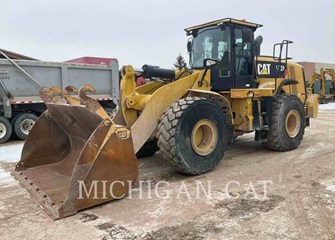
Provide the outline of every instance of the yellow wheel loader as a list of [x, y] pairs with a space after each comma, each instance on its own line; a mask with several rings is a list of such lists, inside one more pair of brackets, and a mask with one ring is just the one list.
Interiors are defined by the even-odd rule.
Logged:
[[[40, 95], [48, 108], [35, 124], [24, 145], [21, 158], [15, 169], [15, 176], [19, 183], [30, 193], [32, 197], [54, 220], [71, 215], [83, 209], [125, 196], [130, 186], [136, 182], [138, 171], [136, 153], [142, 151], [148, 155], [152, 154], [158, 149], [162, 159], [179, 172], [192, 175], [203, 174], [214, 169], [223, 157], [228, 142], [232, 142], [235, 137], [255, 131], [255, 140], [263, 143], [265, 147], [279, 151], [287, 151], [297, 148], [302, 141], [305, 129], [309, 124], [309, 119], [318, 116], [318, 96], [307, 93], [303, 67], [290, 61], [288, 57], [288, 46], [291, 42], [286, 40], [274, 46], [273, 56], [260, 56], [261, 37], [254, 38], [254, 32], [262, 25], [230, 18], [226, 18], [184, 29], [190, 38], [187, 44], [191, 69], [173, 70], [144, 65], [140, 73], [143, 77], [157, 79], [137, 88], [135, 84], [135, 72], [133, 66], [126, 66], [121, 69], [120, 92], [118, 111], [112, 119], [96, 101], [86, 94], [95, 90], [92, 86], [86, 85], [78, 90], [70, 86], [63, 90], [57, 87], [40, 89]], [[86, 194], [82, 194], [83, 188]]]
[[[310, 78], [308, 82], [308, 90], [312, 93], [318, 94], [319, 98], [319, 103], [326, 103], [330, 100], [334, 100], [335, 94], [335, 70], [326, 68], [327, 69], [321, 68], [320, 73], [314, 72]], [[315, 84], [318, 79], [320, 82], [320, 88], [318, 92], [314, 92], [314, 84]], [[327, 80], [327, 76], [328, 74], [331, 79], [332, 80], [328, 82]], [[330, 83], [330, 87], [327, 87], [328, 83], [326, 82]]]

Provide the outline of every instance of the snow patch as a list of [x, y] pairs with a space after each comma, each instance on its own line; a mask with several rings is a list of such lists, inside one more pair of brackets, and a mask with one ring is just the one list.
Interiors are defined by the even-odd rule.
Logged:
[[14, 179], [9, 172], [8, 172], [2, 168], [0, 166], [0, 185], [5, 184], [6, 184], [10, 183], [14, 181]]
[[14, 142], [0, 146], [0, 162], [10, 163], [17, 162], [18, 162], [21, 156], [21, 154], [23, 146], [23, 142]]
[[330, 191], [335, 193], [335, 185], [329, 185], [331, 186], [327, 186], [326, 189]]
[[319, 107], [320, 110], [335, 110], [335, 103], [330, 103], [326, 104], [320, 104]]

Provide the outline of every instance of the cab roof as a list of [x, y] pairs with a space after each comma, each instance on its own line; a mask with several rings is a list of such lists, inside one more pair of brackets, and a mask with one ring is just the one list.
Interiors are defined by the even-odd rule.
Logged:
[[250, 27], [257, 28], [262, 27], [263, 25], [245, 21], [247, 20], [241, 20], [230, 18], [222, 18], [224, 19], [220, 19], [206, 23], [194, 26], [184, 29], [188, 34], [191, 34], [192, 31], [195, 30], [210, 26], [220, 25], [224, 23], [228, 23], [229, 22]]

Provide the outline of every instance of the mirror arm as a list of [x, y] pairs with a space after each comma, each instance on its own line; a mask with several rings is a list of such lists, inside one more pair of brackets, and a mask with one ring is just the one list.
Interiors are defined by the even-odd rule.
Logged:
[[206, 75], [209, 68], [210, 67], [206, 67], [204, 72], [203, 73], [203, 74], [199, 82], [198, 83], [198, 87], [202, 87], [203, 83], [203, 81]]

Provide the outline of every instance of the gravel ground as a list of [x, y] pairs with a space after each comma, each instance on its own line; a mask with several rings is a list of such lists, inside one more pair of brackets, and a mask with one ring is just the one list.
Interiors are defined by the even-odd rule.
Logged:
[[[134, 192], [131, 198], [111, 202], [80, 212], [76, 215], [53, 222], [34, 201], [30, 199], [29, 195], [19, 187], [10, 174], [20, 156], [22, 142], [11, 142], [0, 147], [0, 239], [174, 239], [335, 239], [335, 159], [334, 155], [335, 145], [335, 113], [333, 105], [321, 105], [320, 118], [311, 120], [312, 126], [306, 129], [305, 137], [300, 147], [294, 151], [281, 153], [267, 150], [261, 144], [254, 142], [252, 134], [242, 136], [229, 146], [224, 158], [215, 170], [205, 175], [190, 177], [180, 175], [163, 163], [158, 155], [140, 160], [140, 180], [150, 181], [151, 185], [146, 186], [142, 198], [138, 192]], [[167, 181], [157, 189], [154, 184], [160, 181]], [[169, 198], [159, 198], [166, 193], [170, 194]], [[195, 194], [200, 188], [200, 198]]]

